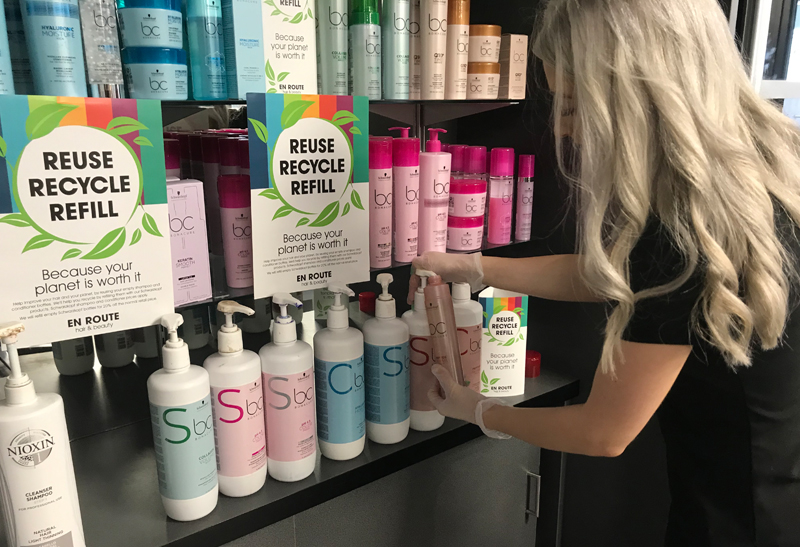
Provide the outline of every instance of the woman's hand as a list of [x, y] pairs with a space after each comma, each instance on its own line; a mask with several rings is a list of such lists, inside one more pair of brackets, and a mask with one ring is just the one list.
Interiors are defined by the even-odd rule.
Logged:
[[[429, 270], [442, 277], [444, 282], [458, 282], [469, 283], [473, 292], [481, 289], [484, 275], [481, 260], [481, 253], [463, 254], [451, 254], [428, 251], [413, 260], [412, 264], [416, 270]], [[408, 304], [412, 304], [415, 292], [419, 284], [419, 277], [412, 274], [409, 285]]]
[[428, 398], [440, 413], [445, 416], [466, 421], [472, 423], [476, 423], [475, 411], [478, 404], [485, 397], [464, 386], [459, 385], [448, 370], [439, 364], [434, 364], [431, 370], [442, 388], [433, 388], [428, 393]]

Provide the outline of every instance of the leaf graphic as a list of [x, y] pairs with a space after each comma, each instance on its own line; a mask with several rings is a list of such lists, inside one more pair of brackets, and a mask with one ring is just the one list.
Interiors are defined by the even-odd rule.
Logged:
[[267, 90], [267, 92], [268, 94], [273, 93], [277, 93], [277, 90], [275, 88], [271, 88]]
[[485, 393], [489, 392], [489, 389], [483, 389], [482, 388], [481, 393]]
[[139, 121], [133, 118], [125, 116], [121, 116], [112, 119], [109, 123], [106, 129], [113, 135], [119, 136], [142, 130], [147, 130], [148, 128]]
[[342, 211], [342, 216], [343, 216], [347, 215], [350, 210], [350, 203], [346, 203]]
[[518, 307], [514, 309], [513, 312], [518, 314], [523, 311], [523, 308], [519, 307]]
[[[484, 318], [487, 318], [488, 320], [488, 313], [484, 311], [483, 314]], [[486, 334], [488, 335], [488, 333], [483, 333]]]
[[278, 75], [277, 80], [279, 82], [281, 82], [291, 73], [287, 72], [283, 72]]
[[271, 16], [279, 15], [281, 14], [280, 10], [276, 9], [271, 13]]
[[303, 12], [299, 12], [292, 18], [290, 22], [291, 24], [295, 24], [300, 23], [303, 19]]
[[350, 133], [356, 135], [362, 135], [362, 134], [361, 130], [357, 127], [354, 126], [349, 129]]
[[141, 146], [147, 146], [151, 147], [153, 146], [150, 140], [147, 138], [143, 136], [139, 136], [135, 138], [133, 142]]
[[339, 213], [339, 201], [334, 201], [325, 207], [315, 220], [309, 225], [311, 226], [318, 227], [327, 226], [337, 218]]
[[283, 22], [285, 22], [289, 21], [289, 18], [288, 17], [284, 17], [283, 20]]
[[39, 106], [29, 114], [25, 124], [25, 130], [29, 140], [31, 140], [45, 136], [57, 127], [65, 116], [70, 112], [78, 107], [75, 105], [54, 103]]
[[125, 227], [120, 227], [109, 232], [96, 244], [94, 248], [80, 259], [90, 259], [90, 260], [107, 258], [114, 255], [123, 247], [126, 240], [126, 234]]
[[63, 256], [62, 255], [61, 261], [77, 257], [81, 254], [81, 250], [77, 249], [78, 248], [74, 248], [66, 251]]
[[39, 249], [47, 246], [51, 244], [54, 240], [52, 236], [39, 234], [30, 239], [26, 244], [23, 249], [22, 253], [32, 250]]
[[129, 245], [131, 246], [139, 242], [142, 236], [141, 230], [137, 228], [134, 232]]
[[142, 219], [142, 225], [145, 230], [152, 235], [158, 237], [163, 237], [159, 230], [156, 223], [154, 218], [148, 213], [144, 212]]
[[26, 227], [30, 226], [30, 223], [26, 217], [19, 213], [14, 213], [3, 216], [0, 220], [0, 223], [4, 223], [9, 224], [13, 226], [20, 227]]
[[307, 224], [311, 221], [310, 220], [308, 217], [303, 217], [297, 222], [296, 227], [302, 226]]
[[501, 299], [499, 298], [498, 298], [494, 300], [493, 310], [493, 315], [498, 313], [504, 309], [504, 306]]
[[6, 156], [7, 148], [7, 144], [5, 140], [0, 136], [0, 157], [4, 157]]
[[268, 141], [268, 131], [266, 127], [263, 123], [258, 120], [253, 118], [249, 118], [249, 120], [252, 125], [257, 136], [265, 145]]
[[492, 335], [490, 333], [486, 332], [482, 333], [486, 336], [492, 337]]
[[313, 18], [314, 16], [312, 11], [311, 8], [309, 8], [307, 13], [309, 18]]
[[335, 113], [331, 120], [335, 125], [340, 126], [357, 121], [361, 121], [352, 112], [344, 110], [340, 110]]
[[285, 107], [283, 112], [281, 115], [281, 125], [283, 129], [287, 129], [299, 121], [304, 113], [313, 103], [312, 101], [298, 100], [291, 103]]
[[524, 341], [524, 337], [522, 333], [519, 334], [519, 339]]
[[483, 384], [488, 384], [488, 378], [484, 370], [481, 373], [481, 380]]
[[364, 210], [360, 196], [355, 189], [353, 189], [351, 195], [351, 201], [355, 207], [359, 209]]
[[272, 0], [265, 0], [264, 4], [265, 3], [267, 5], [275, 7], [274, 6], [274, 1]]
[[490, 385], [494, 385], [501, 379], [499, 378], [495, 378], [490, 381]]
[[287, 205], [282, 205], [276, 212], [273, 217], [273, 220], [283, 217], [288, 216], [294, 209], [291, 207]]
[[502, 344], [503, 347], [507, 347], [512, 345], [514, 344], [516, 340], [515, 338], [511, 338], [511, 339], [506, 342], [507, 343]]
[[273, 69], [271, 66], [270, 61], [267, 61], [266, 66], [266, 75], [268, 79], [273, 80], [275, 79], [275, 74]]
[[259, 194], [259, 195], [267, 198], [272, 200], [276, 200], [280, 199], [280, 197], [276, 189], [269, 188], [271, 189], [266, 189]]

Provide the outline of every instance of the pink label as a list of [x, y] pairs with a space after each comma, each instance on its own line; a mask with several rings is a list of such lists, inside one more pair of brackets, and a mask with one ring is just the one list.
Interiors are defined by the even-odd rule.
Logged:
[[481, 248], [483, 237], [483, 228], [459, 228], [449, 227], [447, 233], [447, 249], [463, 251], [476, 250]]
[[222, 227], [227, 282], [229, 286], [239, 288], [253, 286], [253, 280], [251, 210], [248, 206], [247, 208], [220, 208]]
[[285, 462], [298, 461], [315, 453], [316, 447], [315, 404], [315, 390], [313, 369], [301, 373], [285, 375], [262, 374], [265, 409], [268, 457], [273, 460]]
[[266, 441], [263, 411], [263, 394], [260, 377], [258, 380], [235, 388], [211, 388], [217, 461], [217, 468], [220, 475], [232, 477], [246, 476], [262, 468], [266, 463]]
[[439, 384], [431, 372], [433, 349], [431, 337], [425, 336], [412, 336], [409, 343], [410, 371], [410, 409], [417, 411], [427, 411], [436, 410], [428, 398], [428, 391]]
[[449, 197], [449, 204], [448, 215], [458, 217], [475, 217], [484, 215], [486, 200], [486, 193], [462, 194], [457, 194], [451, 193]]
[[490, 197], [487, 241], [493, 244], [505, 244], [510, 243], [511, 237], [512, 209], [511, 196], [505, 196], [501, 197]]
[[374, 268], [381, 268], [391, 266], [392, 247], [392, 168], [387, 169], [369, 169], [369, 175], [370, 209], [369, 213], [370, 241], [370, 266]]
[[479, 392], [480, 384], [481, 348], [481, 338], [482, 332], [481, 325], [473, 325], [475, 326], [460, 327], [457, 329], [459, 350], [461, 354], [461, 359], [462, 369], [466, 385], [475, 392]]

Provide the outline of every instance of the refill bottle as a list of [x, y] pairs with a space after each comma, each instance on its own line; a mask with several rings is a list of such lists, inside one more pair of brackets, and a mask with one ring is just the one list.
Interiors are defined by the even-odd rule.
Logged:
[[489, 196], [489, 209], [487, 241], [491, 244], [502, 245], [511, 243], [514, 182], [513, 178], [514, 172], [514, 148], [493, 148], [491, 152], [491, 163], [488, 192]]
[[28, 50], [30, 56], [35, 92], [40, 95], [86, 97], [87, 90], [78, 0], [42, 0], [34, 2], [26, 2], [22, 13]]
[[391, 266], [392, 252], [392, 218], [393, 188], [392, 151], [393, 141], [391, 137], [369, 137], [369, 216], [370, 268], [385, 268]]
[[534, 169], [535, 155], [519, 155], [519, 169], [517, 181], [516, 200], [516, 218], [515, 241], [529, 241], [531, 237], [532, 214], [534, 185]]
[[410, 0], [409, 35], [409, 100], [420, 100], [421, 96], [421, 61], [422, 57], [421, 42], [420, 7], [420, 0]]
[[381, 31], [377, 0], [352, 0], [352, 8], [350, 13], [349, 36], [350, 36], [348, 58], [349, 64], [350, 94], [367, 96], [371, 100], [380, 100], [382, 96], [381, 75]]
[[409, 128], [395, 127], [389, 130], [401, 130], [401, 137], [394, 139], [392, 144], [393, 164], [393, 209], [394, 231], [393, 247], [395, 261], [403, 263], [409, 263], [417, 256], [418, 238], [419, 193], [420, 177], [420, 150], [419, 139], [408, 137]]
[[0, 460], [0, 486], [7, 546], [57, 545], [85, 547], [77, 489], [62, 397], [54, 393], [37, 393], [28, 375], [21, 371], [16, 345], [17, 337], [25, 329], [21, 323], [0, 324], [0, 341], [8, 347], [10, 372], [5, 384], [5, 400], [0, 401], [0, 441], [3, 447], [3, 456]]
[[451, 159], [451, 153], [441, 152], [441, 143], [438, 139], [438, 134], [446, 131], [442, 129], [434, 129], [429, 129], [430, 137], [426, 144], [426, 152], [420, 154], [419, 205], [419, 237], [418, 254], [422, 255], [426, 251], [446, 252]]
[[402, 319], [408, 324], [410, 335], [409, 347], [410, 369], [410, 428], [419, 431], [431, 431], [443, 426], [444, 418], [430, 401], [427, 394], [432, 388], [436, 388], [438, 384], [431, 371], [433, 360], [433, 349], [425, 305], [424, 290], [427, 284], [427, 278], [435, 274], [425, 270], [416, 270], [415, 274], [420, 277], [420, 284], [415, 292], [413, 308], [403, 314]]
[[[9, 33], [6, 21], [5, 8], [0, 14], [0, 94], [15, 94], [12, 62], [11, 57], [11, 52], [9, 42]], [[6, 0], [13, 3], [16, 0]]]
[[34, 95], [33, 78], [30, 60], [27, 50], [24, 28], [22, 17], [20, 2], [14, 0], [4, 1], [4, 11], [10, 55], [14, 85], [14, 93], [22, 95]]
[[383, 4], [382, 21], [382, 45], [383, 59], [382, 63], [383, 81], [383, 98], [394, 100], [408, 100], [410, 79], [409, 60], [410, 36], [409, 37], [410, 0], [385, 0]]
[[55, 364], [58, 371], [61, 375], [73, 376], [82, 374], [92, 370], [95, 362], [95, 355], [93, 341], [91, 336], [57, 342], [53, 342], [52, 347]]
[[97, 335], [94, 338], [98, 360], [103, 367], [110, 368], [120, 368], [128, 365], [132, 363], [135, 355], [133, 337], [130, 331], [125, 330]]
[[253, 286], [253, 272], [250, 179], [248, 175], [221, 175], [218, 179], [219, 194], [226, 276], [228, 286], [234, 288], [244, 288]]
[[192, 75], [193, 100], [215, 100], [228, 98], [227, 85], [227, 77], [225, 65], [225, 52], [221, 0], [187, 0], [187, 22], [189, 45], [189, 52]]
[[393, 444], [403, 441], [408, 434], [410, 419], [409, 329], [403, 320], [396, 317], [395, 300], [388, 291], [389, 285], [393, 280], [393, 275], [386, 273], [377, 275], [377, 282], [382, 286], [382, 292], [377, 299], [375, 317], [365, 321], [363, 332], [364, 336], [365, 372], [367, 397], [366, 416], [367, 436], [374, 442], [381, 444]]
[[354, 292], [345, 284], [333, 281], [328, 284], [328, 290], [334, 294], [334, 302], [327, 312], [327, 328], [317, 331], [314, 337], [314, 362], [317, 408], [317, 425], [320, 449], [325, 457], [335, 460], [349, 460], [361, 454], [365, 445], [365, 398], [364, 337], [358, 329], [349, 327], [348, 296], [354, 296]]
[[117, 26], [116, 6], [114, 0], [79, 0], [88, 82], [91, 87], [92, 97], [122, 98], [123, 77]]
[[467, 95], [468, 58], [469, 54], [469, 26], [470, 0], [449, 0], [448, 7], [448, 14], [445, 83], [445, 98], [449, 100], [465, 100]]
[[273, 325], [272, 342], [262, 347], [259, 354], [261, 360], [267, 440], [268, 474], [277, 481], [291, 482], [302, 480], [313, 473], [316, 461], [316, 444], [314, 366], [314, 355], [310, 345], [297, 339], [296, 323], [287, 310], [287, 306], [302, 308], [302, 302], [286, 293], [278, 293], [273, 296], [273, 302], [279, 306], [280, 312]]
[[448, 369], [458, 384], [464, 385], [464, 377], [458, 341], [455, 314], [449, 288], [438, 275], [433, 275], [428, 278], [427, 285], [424, 290], [424, 298], [432, 341], [434, 362]]
[[471, 299], [471, 289], [469, 283], [452, 283], [452, 299], [457, 330], [457, 335], [462, 369], [464, 377], [464, 385], [476, 392], [480, 391], [481, 354], [482, 339], [483, 307], [477, 302]]
[[168, 332], [168, 339], [162, 349], [163, 368], [153, 373], [147, 380], [147, 386], [158, 476], [159, 489], [166, 514], [174, 520], [183, 521], [195, 520], [207, 515], [216, 507], [218, 499], [218, 484], [209, 375], [202, 367], [191, 365], [188, 346], [178, 337], [177, 330], [184, 320], [180, 314], [174, 313], [162, 316], [162, 324]]
[[349, 82], [348, 41], [348, 0], [317, 0], [317, 45], [319, 93], [326, 95], [347, 95]]
[[202, 365], [209, 375], [213, 415], [219, 491], [226, 496], [241, 497], [255, 493], [264, 485], [267, 475], [267, 459], [260, 358], [257, 354], [243, 348], [242, 332], [233, 321], [233, 312], [254, 315], [254, 310], [232, 301], [226, 300], [218, 303], [217, 310], [225, 315], [225, 322], [218, 331], [218, 352], [208, 356]]
[[421, 0], [420, 8], [421, 44], [421, 100], [441, 100], [445, 98], [446, 47], [448, 0]]

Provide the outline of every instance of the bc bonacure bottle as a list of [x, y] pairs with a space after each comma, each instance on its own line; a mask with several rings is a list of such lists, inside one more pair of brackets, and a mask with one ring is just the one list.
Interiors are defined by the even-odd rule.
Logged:
[[348, 29], [349, 17], [347, 0], [317, 0], [317, 43], [319, 63], [318, 69], [319, 73], [320, 93], [328, 95], [347, 95], [348, 91], [349, 72], [348, 51]]
[[350, 21], [349, 32], [350, 38], [348, 59], [350, 64], [350, 91], [352, 95], [365, 95], [371, 100], [380, 100], [382, 96], [381, 71], [381, 31], [377, 0], [353, 0]]
[[205, 100], [224, 99], [228, 97], [227, 88], [227, 81], [221, 0], [188, 0], [187, 7], [187, 22], [193, 94], [194, 100]]
[[113, 0], [79, 0], [87, 73], [92, 96], [97, 97], [118, 98], [122, 97], [123, 77], [117, 26], [116, 7]]
[[513, 205], [513, 197], [514, 183], [513, 179], [514, 169], [514, 150], [510, 148], [494, 148], [491, 152], [491, 162], [489, 184], [489, 212], [487, 241], [491, 244], [507, 244], [511, 242], [511, 233]]
[[528, 241], [531, 237], [532, 214], [534, 185], [534, 164], [535, 156], [531, 155], [519, 155], [519, 169], [517, 181], [516, 204], [516, 218], [515, 241]]
[[382, 42], [383, 60], [382, 64], [383, 84], [383, 95], [384, 99], [407, 100], [409, 97], [410, 71], [409, 66], [409, 58], [410, 38], [409, 34], [410, 16], [410, 0], [387, 0], [383, 6], [382, 33]]
[[394, 231], [394, 257], [397, 262], [409, 263], [417, 256], [418, 244], [418, 223], [420, 179], [420, 151], [419, 138], [408, 138], [408, 128], [398, 128], [390, 128], [390, 130], [400, 129], [402, 137], [393, 139], [393, 199]]

